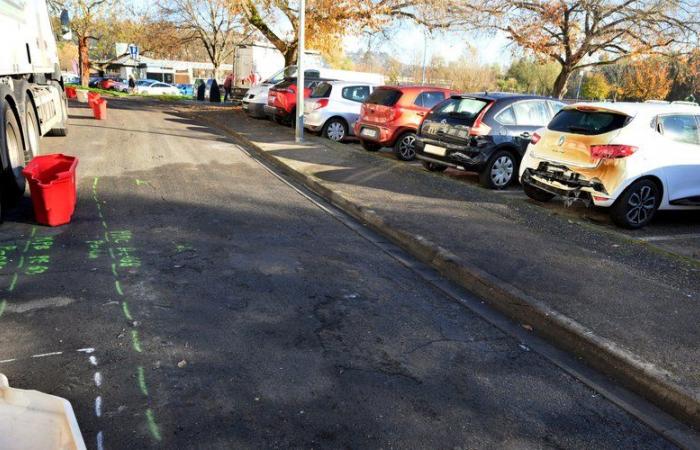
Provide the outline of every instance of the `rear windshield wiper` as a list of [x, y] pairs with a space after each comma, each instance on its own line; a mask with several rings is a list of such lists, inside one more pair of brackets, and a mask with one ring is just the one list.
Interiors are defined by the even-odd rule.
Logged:
[[587, 134], [591, 132], [592, 131], [588, 128], [579, 126], [571, 125], [567, 127], [568, 130], [574, 132], [579, 132], [585, 134]]

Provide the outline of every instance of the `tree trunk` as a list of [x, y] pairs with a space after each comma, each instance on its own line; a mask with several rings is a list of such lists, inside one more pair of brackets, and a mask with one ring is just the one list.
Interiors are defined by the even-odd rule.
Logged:
[[566, 94], [568, 82], [573, 71], [569, 66], [562, 66], [562, 68], [554, 83], [553, 88], [553, 96], [561, 99]]
[[292, 65], [296, 65], [297, 61], [297, 46], [295, 45], [290, 45], [284, 53], [285, 63], [285, 67]]
[[80, 37], [78, 40], [79, 60], [80, 74], [81, 85], [84, 87], [87, 87], [89, 82], [89, 70], [90, 66], [88, 50], [88, 41], [87, 37]]

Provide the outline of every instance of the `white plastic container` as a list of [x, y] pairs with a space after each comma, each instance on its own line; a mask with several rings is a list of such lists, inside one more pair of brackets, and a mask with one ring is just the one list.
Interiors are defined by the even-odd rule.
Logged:
[[87, 103], [88, 101], [88, 95], [87, 95], [89, 91], [85, 89], [77, 89], [76, 92], [77, 101], [81, 103]]
[[5, 375], [0, 374], [0, 449], [9, 450], [43, 449], [60, 450], [81, 450], [86, 448], [70, 403], [65, 399], [36, 391], [11, 388]]

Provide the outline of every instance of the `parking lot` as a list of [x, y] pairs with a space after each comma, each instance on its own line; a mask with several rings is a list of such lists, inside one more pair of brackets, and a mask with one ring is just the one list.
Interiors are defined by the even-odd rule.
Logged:
[[[508, 448], [537, 448], [550, 445], [572, 448], [668, 448], [672, 445], [647, 426], [516, 339], [487, 322], [420, 278], [405, 265], [351, 230], [259, 164], [225, 134], [185, 117], [171, 106], [133, 101], [112, 101], [107, 121], [95, 122], [83, 106], [72, 104], [70, 137], [42, 139], [43, 152], [68, 152], [79, 157], [79, 203], [72, 224], [57, 228], [34, 226], [28, 198], [8, 216], [0, 231], [7, 262], [2, 271], [6, 300], [0, 320], [0, 368], [14, 387], [42, 390], [71, 400], [89, 448], [139, 447], [198, 448], [262, 447], [434, 447], [470, 446]], [[371, 177], [356, 180], [371, 185]]]

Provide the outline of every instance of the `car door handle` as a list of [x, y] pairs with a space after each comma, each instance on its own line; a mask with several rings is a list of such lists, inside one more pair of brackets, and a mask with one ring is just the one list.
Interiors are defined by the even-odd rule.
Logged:
[[520, 134], [520, 137], [524, 139], [531, 139], [532, 136], [531, 133], [527, 132], [524, 132]]
[[417, 112], [417, 115], [423, 117], [426, 115], [426, 112]]

